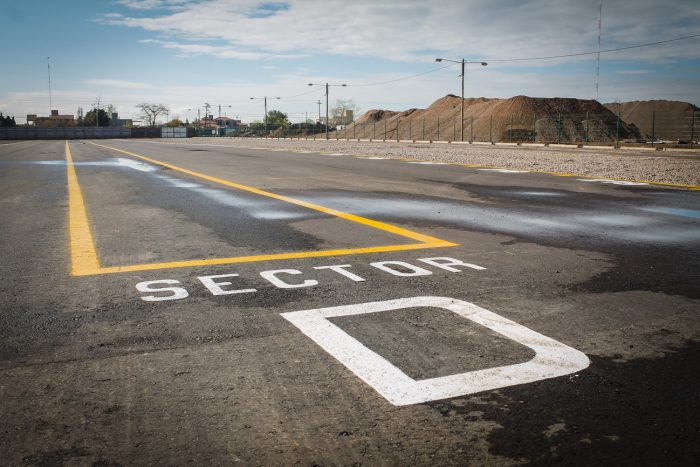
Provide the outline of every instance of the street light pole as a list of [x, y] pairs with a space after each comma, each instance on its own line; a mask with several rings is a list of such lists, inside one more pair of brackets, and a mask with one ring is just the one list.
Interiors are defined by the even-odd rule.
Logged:
[[435, 61], [438, 62], [446, 61], [461, 64], [461, 91], [460, 114], [460, 138], [463, 143], [464, 139], [464, 84], [465, 68], [465, 64], [479, 64], [482, 66], [486, 66], [489, 64], [487, 62], [473, 61], [467, 61], [464, 59], [459, 60], [461, 61], [440, 58], [436, 58]]
[[[264, 98], [260, 98], [252, 97], [249, 99], [253, 100], [260, 99], [264, 100], [264, 113], [265, 111], [264, 120], [264, 131], [266, 136], [267, 136], [268, 118], [267, 113], [268, 115], [267, 108], [267, 96], [262, 97]], [[272, 97], [269, 99], [280, 99], [280, 97]]]
[[334, 84], [324, 83], [326, 84], [318, 83], [309, 83], [308, 86], [325, 86], [326, 98], [326, 128], [325, 135], [327, 141], [329, 138], [329, 86], [335, 86], [345, 87], [348, 85], [344, 84]]

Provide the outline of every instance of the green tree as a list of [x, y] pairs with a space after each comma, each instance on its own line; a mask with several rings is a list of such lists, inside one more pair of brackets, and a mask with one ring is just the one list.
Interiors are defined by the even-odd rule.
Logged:
[[0, 127], [15, 127], [16, 125], [15, 119], [14, 116], [10, 117], [11, 116], [4, 116], [0, 111]]
[[[95, 118], [95, 109], [92, 109], [85, 114], [83, 118], [83, 125], [89, 127], [96, 125]], [[98, 109], [97, 113], [99, 125], [100, 127], [104, 127], [109, 126], [109, 117], [107, 113], [104, 109]]]
[[270, 110], [267, 115], [267, 119], [268, 129], [271, 127], [275, 128], [276, 127], [287, 127], [289, 124], [288, 115], [278, 110]]
[[176, 118], [175, 118], [170, 121], [171, 122], [166, 123], [165, 127], [178, 127], [183, 126], [183, 123], [180, 119]]

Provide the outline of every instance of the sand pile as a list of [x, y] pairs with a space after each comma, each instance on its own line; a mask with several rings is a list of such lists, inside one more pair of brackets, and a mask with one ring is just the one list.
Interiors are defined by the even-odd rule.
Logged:
[[642, 138], [652, 139], [652, 132], [656, 139], [675, 140], [689, 140], [691, 135], [690, 127], [693, 122], [691, 112], [696, 112], [695, 122], [695, 139], [698, 135], [700, 126], [700, 117], [697, 113], [700, 109], [687, 102], [663, 100], [652, 100], [648, 101], [636, 101], [617, 103], [605, 103], [605, 107], [615, 114], [620, 113], [621, 119], [639, 128]]
[[[507, 142], [533, 141], [538, 142], [575, 142], [594, 141], [607, 142], [614, 141], [617, 136], [617, 116], [607, 108], [594, 100], [584, 100], [569, 98], [534, 98], [526, 96], [517, 96], [509, 99], [467, 98], [464, 102], [464, 117], [463, 128], [465, 140]], [[410, 109], [402, 112], [374, 109], [367, 112], [357, 119], [355, 123], [340, 131], [340, 137], [373, 139], [447, 140], [460, 140], [460, 97], [448, 94], [425, 109]], [[636, 139], [641, 136], [635, 126], [620, 121], [619, 139]]]

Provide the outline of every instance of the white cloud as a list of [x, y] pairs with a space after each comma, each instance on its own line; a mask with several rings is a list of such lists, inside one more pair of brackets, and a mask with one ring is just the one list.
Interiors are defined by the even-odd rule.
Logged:
[[[165, 4], [178, 4], [175, 11], [154, 11], [136, 16], [104, 17], [104, 22], [168, 35], [173, 40], [162, 45], [186, 49], [188, 42], [202, 46], [196, 53], [239, 59], [229, 48], [223, 54], [220, 47], [202, 45], [201, 41], [222, 40], [233, 50], [242, 49], [251, 54], [332, 54], [352, 56], [371, 56], [394, 60], [424, 60], [426, 50], [443, 52], [456, 56], [501, 58], [555, 55], [595, 50], [597, 39], [598, 2], [583, 2], [575, 0], [474, 0], [468, 1], [448, 0], [429, 2], [390, 0], [379, 2], [372, 0], [289, 0], [278, 10], [266, 10], [261, 18], [260, 7], [271, 3], [248, 0], [210, 0], [194, 3], [125, 0], [124, 5], [144, 11]], [[632, 7], [628, 2], [606, 2], [603, 12], [603, 48], [636, 44], [696, 33], [695, 24], [700, 23], [700, 11], [695, 0], [637, 0]], [[656, 60], [666, 57], [700, 57], [698, 41], [693, 40], [654, 48], [636, 49], [619, 53], [618, 58]]]
[[144, 89], [152, 87], [150, 84], [146, 83], [136, 82], [124, 80], [114, 79], [89, 79], [84, 81], [84, 83], [92, 85], [113, 88], [140, 89]]

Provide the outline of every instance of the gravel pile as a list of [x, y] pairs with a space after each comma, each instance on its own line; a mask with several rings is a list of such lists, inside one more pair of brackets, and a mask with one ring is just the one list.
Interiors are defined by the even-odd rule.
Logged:
[[541, 146], [531, 147], [525, 146], [468, 144], [372, 142], [309, 140], [274, 140], [239, 138], [195, 138], [186, 141], [192, 144], [212, 144], [236, 147], [260, 147], [275, 149], [315, 151], [394, 158], [402, 158], [426, 161], [443, 162], [524, 170], [565, 173], [594, 177], [700, 186], [700, 152], [654, 151], [634, 149], [545, 147]]

